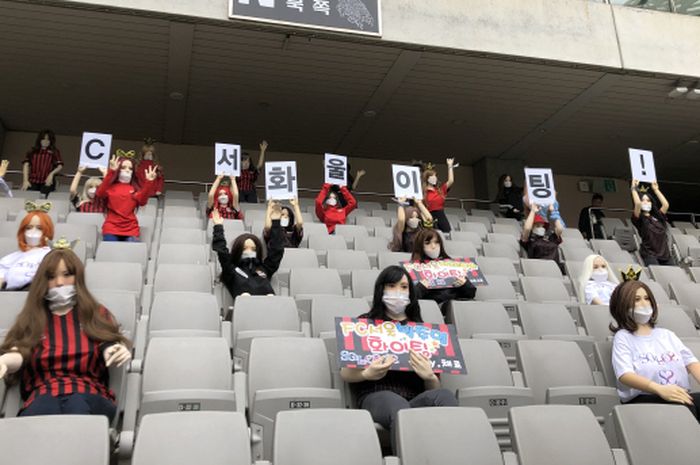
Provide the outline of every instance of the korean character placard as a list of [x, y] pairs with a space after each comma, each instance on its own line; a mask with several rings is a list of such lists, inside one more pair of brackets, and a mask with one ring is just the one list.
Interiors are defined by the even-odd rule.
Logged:
[[298, 197], [297, 186], [298, 186], [297, 177], [297, 171], [296, 162], [265, 162], [265, 174], [266, 200], [281, 200], [290, 199]]
[[215, 143], [215, 154], [214, 158], [215, 168], [215, 175], [234, 176], [240, 176], [241, 149], [240, 145], [223, 143]]
[[552, 169], [545, 169], [525, 168], [525, 175], [529, 200], [534, 203], [541, 206], [547, 206], [553, 204], [556, 199]]
[[338, 185], [339, 186], [347, 186], [347, 156], [326, 153], [324, 161], [325, 175], [325, 183]]
[[392, 165], [393, 180], [394, 186], [394, 193], [397, 198], [405, 197], [411, 199], [422, 200], [423, 196], [421, 180], [420, 168], [406, 165]]

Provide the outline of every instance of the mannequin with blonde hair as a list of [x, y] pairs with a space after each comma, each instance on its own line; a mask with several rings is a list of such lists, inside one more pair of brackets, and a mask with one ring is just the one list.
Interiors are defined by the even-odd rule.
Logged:
[[581, 303], [596, 305], [608, 305], [612, 294], [619, 281], [614, 272], [609, 265], [605, 258], [599, 255], [591, 254], [583, 262], [581, 275], [579, 276], [578, 297]]

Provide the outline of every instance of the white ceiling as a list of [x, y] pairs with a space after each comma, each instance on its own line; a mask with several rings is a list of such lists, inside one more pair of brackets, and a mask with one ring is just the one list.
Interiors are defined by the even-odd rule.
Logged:
[[[700, 144], [686, 143], [700, 138], [700, 101], [667, 99], [675, 76], [640, 76], [566, 64], [529, 63], [505, 57], [472, 56], [444, 51], [408, 50], [368, 39], [293, 36], [265, 26], [247, 29], [233, 23], [201, 23], [124, 13], [120, 14], [0, 0], [0, 118], [9, 130], [32, 131], [49, 126], [59, 133], [77, 135], [86, 130], [111, 132], [120, 138], [137, 139], [150, 135], [166, 142], [207, 145], [219, 140], [234, 140], [253, 148], [261, 138], [268, 138], [281, 151], [319, 153], [334, 151], [356, 156], [401, 159], [441, 159], [452, 154], [468, 165], [484, 157], [524, 159], [529, 165], [549, 165], [559, 172], [586, 175], [627, 176], [626, 148], [632, 146], [654, 150], [666, 179], [696, 181]], [[181, 92], [183, 100], [170, 99], [171, 92]], [[367, 109], [376, 113], [375, 117], [364, 116]]]

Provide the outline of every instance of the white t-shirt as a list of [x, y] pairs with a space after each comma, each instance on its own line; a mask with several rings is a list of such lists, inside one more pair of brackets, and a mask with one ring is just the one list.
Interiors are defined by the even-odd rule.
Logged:
[[617, 382], [617, 390], [621, 401], [625, 402], [645, 392], [630, 387], [619, 382], [619, 378], [626, 373], [631, 372], [649, 379], [659, 384], [675, 384], [686, 389], [690, 388], [687, 365], [699, 361], [672, 331], [659, 327], [652, 329], [651, 335], [645, 336], [635, 335], [624, 329], [620, 330], [615, 334], [613, 342], [612, 362]]
[[585, 290], [585, 296], [586, 304], [591, 304], [594, 298], [598, 298], [603, 305], [608, 305], [612, 294], [612, 293], [618, 284], [608, 281], [599, 282], [594, 280], [590, 280], [586, 283]]
[[51, 249], [48, 247], [36, 247], [24, 252], [18, 251], [8, 255], [0, 259], [0, 276], [6, 284], [6, 290], [13, 290], [20, 289], [31, 283], [38, 267], [44, 257]]

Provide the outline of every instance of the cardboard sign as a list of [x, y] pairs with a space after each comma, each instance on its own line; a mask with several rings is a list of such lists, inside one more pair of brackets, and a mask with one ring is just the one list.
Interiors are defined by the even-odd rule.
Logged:
[[653, 183], [657, 181], [656, 176], [653, 152], [645, 150], [629, 148], [629, 155], [632, 174], [632, 178], [644, 182]]
[[409, 349], [429, 357], [434, 373], [467, 374], [454, 325], [408, 322], [404, 324], [391, 321], [360, 319], [345, 317], [336, 317], [336, 338], [338, 346], [339, 367], [364, 368], [377, 358], [391, 354], [397, 358], [390, 370], [412, 371], [409, 361]]
[[339, 186], [347, 186], [347, 157], [340, 155], [326, 153], [324, 162], [325, 172], [325, 183], [338, 185]]
[[396, 198], [404, 197], [413, 199], [422, 200], [423, 196], [420, 169], [416, 167], [405, 165], [392, 165], [394, 188], [394, 193]]
[[296, 162], [265, 162], [265, 176], [266, 200], [284, 200], [298, 197], [297, 188], [297, 173]]
[[543, 169], [525, 168], [525, 177], [527, 185], [527, 189], [529, 201], [541, 206], [548, 206], [552, 204], [556, 201], [552, 169]]
[[81, 145], [81, 149], [79, 162], [79, 166], [84, 166], [88, 168], [109, 168], [110, 153], [112, 140], [112, 135], [99, 133], [84, 132]]
[[234, 176], [240, 176], [241, 152], [241, 145], [221, 143], [215, 143], [215, 152], [214, 157], [215, 171], [215, 175]]
[[401, 263], [411, 277], [414, 284], [422, 283], [428, 289], [452, 288], [458, 286], [457, 281], [461, 278], [466, 278], [475, 286], [484, 286], [489, 284], [473, 258], [453, 258], [453, 259], [418, 261], [406, 261]]

